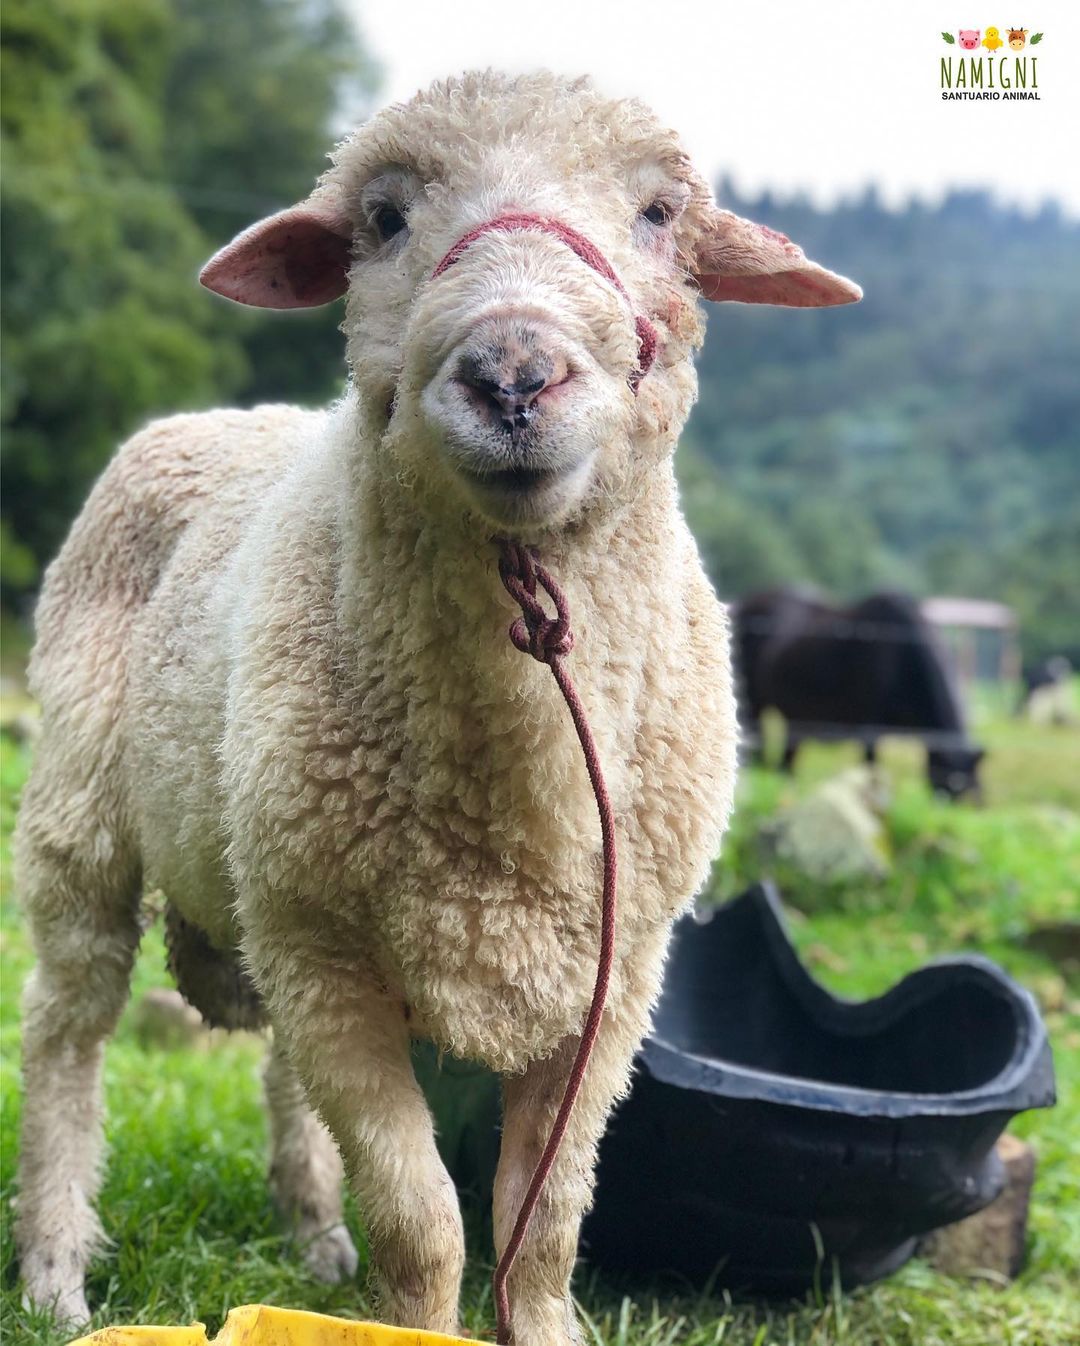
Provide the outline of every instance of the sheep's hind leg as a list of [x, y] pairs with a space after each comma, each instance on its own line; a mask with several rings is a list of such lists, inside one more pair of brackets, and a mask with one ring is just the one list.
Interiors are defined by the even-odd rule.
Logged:
[[27, 786], [16, 836], [17, 888], [29, 921], [38, 961], [25, 989], [23, 1007], [23, 1097], [16, 1238], [27, 1302], [53, 1310], [58, 1321], [74, 1325], [88, 1320], [83, 1281], [90, 1258], [106, 1242], [94, 1207], [103, 1155], [101, 1069], [104, 1042], [112, 1032], [127, 999], [131, 969], [139, 941], [139, 872], [134, 854], [122, 844], [115, 818], [85, 789], [76, 795], [64, 789], [65, 778], [43, 768], [48, 746], [43, 742], [38, 769]]
[[331, 1283], [347, 1280], [357, 1272], [358, 1256], [343, 1222], [343, 1166], [335, 1141], [308, 1105], [300, 1081], [275, 1039], [265, 1065], [264, 1082], [271, 1136], [270, 1185], [276, 1207], [291, 1229], [309, 1270], [320, 1280]]

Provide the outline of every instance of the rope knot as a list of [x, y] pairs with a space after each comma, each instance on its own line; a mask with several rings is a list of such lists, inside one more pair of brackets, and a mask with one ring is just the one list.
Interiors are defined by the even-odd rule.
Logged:
[[[523, 612], [509, 627], [510, 640], [518, 650], [531, 655], [540, 662], [552, 665], [572, 650], [575, 639], [570, 629], [567, 600], [560, 586], [539, 560], [533, 550], [506, 539], [498, 539], [500, 549], [499, 572], [503, 585]], [[545, 591], [555, 605], [556, 616], [549, 616], [537, 597], [537, 585]]]

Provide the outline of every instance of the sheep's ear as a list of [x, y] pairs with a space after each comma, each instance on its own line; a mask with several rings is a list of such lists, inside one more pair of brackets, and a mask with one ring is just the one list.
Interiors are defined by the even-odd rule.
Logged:
[[852, 303], [862, 298], [862, 290], [857, 284], [810, 261], [799, 247], [782, 234], [742, 218], [729, 211], [711, 208], [696, 248], [693, 266], [694, 277], [705, 299], [801, 307], [817, 307]]
[[332, 201], [317, 196], [254, 224], [211, 258], [200, 274], [201, 285], [238, 303], [265, 308], [284, 309], [323, 305], [341, 296], [347, 287], [353, 226], [344, 211]]

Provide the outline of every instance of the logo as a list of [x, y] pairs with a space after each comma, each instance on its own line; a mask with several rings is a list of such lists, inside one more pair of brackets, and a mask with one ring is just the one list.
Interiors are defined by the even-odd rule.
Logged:
[[1040, 101], [1038, 81], [1038, 57], [1034, 50], [1044, 39], [1041, 31], [1030, 35], [1028, 28], [1006, 28], [1003, 33], [996, 25], [984, 29], [959, 29], [955, 32], [943, 31], [940, 36], [948, 46], [958, 50], [940, 58], [941, 97], [945, 101], [983, 100]]

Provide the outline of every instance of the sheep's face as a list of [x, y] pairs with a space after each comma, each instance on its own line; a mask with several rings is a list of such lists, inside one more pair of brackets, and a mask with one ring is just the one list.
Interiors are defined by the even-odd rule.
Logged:
[[482, 526], [532, 534], [596, 510], [622, 507], [673, 448], [696, 391], [691, 358], [702, 336], [697, 297], [814, 306], [858, 299], [858, 288], [809, 262], [788, 239], [717, 209], [674, 135], [637, 102], [606, 100], [582, 82], [543, 75], [513, 79], [489, 73], [447, 82], [381, 114], [338, 148], [333, 165], [309, 201], [253, 228], [209, 263], [203, 282], [234, 299], [280, 307], [321, 302], [347, 291], [345, 324], [350, 371], [371, 440], [420, 509], [479, 520]]
[[[684, 420], [694, 390], [689, 355], [701, 332], [693, 296], [676, 264], [674, 226], [692, 197], [681, 163], [615, 161], [610, 144], [605, 173], [566, 172], [548, 137], [522, 138], [511, 144], [488, 147], [473, 160], [440, 166], [436, 180], [399, 165], [370, 179], [361, 193], [362, 215], [371, 233], [354, 266], [346, 327], [354, 382], [374, 411], [387, 410], [388, 448], [401, 459], [411, 481], [434, 486], [437, 499], [466, 507], [500, 529], [544, 527], [606, 500], [625, 498], [634, 479], [654, 456], [636, 433], [640, 411], [662, 412], [670, 428]], [[654, 362], [638, 393], [639, 316], [656, 326], [662, 312], [668, 362]], [[399, 317], [393, 350], [384, 346], [378, 317], [392, 307]], [[440, 272], [441, 262], [462, 238], [491, 223]], [[599, 266], [610, 265], [625, 293], [586, 260], [594, 248]], [[663, 452], [674, 443], [674, 432], [664, 435]]]

